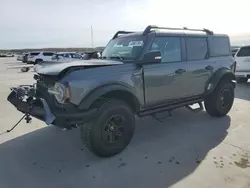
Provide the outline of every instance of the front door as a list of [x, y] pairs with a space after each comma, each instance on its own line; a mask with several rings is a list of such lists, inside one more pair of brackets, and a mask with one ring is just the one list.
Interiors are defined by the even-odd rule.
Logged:
[[185, 61], [183, 61], [182, 50], [182, 41], [181, 37], [168, 37], [156, 36], [150, 50], [161, 50], [161, 64], [151, 64], [143, 66], [144, 72], [145, 100], [146, 106], [151, 106], [156, 104], [160, 104], [171, 100], [175, 100], [179, 98], [185, 97], [188, 91], [186, 85], [191, 83], [188, 83], [188, 77], [187, 66]]

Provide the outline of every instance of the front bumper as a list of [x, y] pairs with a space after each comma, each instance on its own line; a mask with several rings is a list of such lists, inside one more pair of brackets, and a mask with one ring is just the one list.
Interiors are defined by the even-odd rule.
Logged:
[[250, 76], [250, 71], [245, 72], [241, 71], [243, 72], [237, 72], [236, 70], [235, 75], [238, 79], [239, 78], [244, 78], [242, 77], [249, 78]]
[[48, 125], [54, 125], [63, 128], [69, 128], [76, 125], [80, 125], [87, 122], [92, 120], [97, 114], [97, 109], [94, 109], [86, 111], [69, 112], [64, 109], [51, 110], [51, 108], [44, 98], [35, 98], [34, 96], [30, 96], [27, 92], [24, 95], [23, 93], [20, 97], [20, 92], [17, 91], [21, 88], [22, 90], [24, 86], [20, 86], [17, 88], [12, 88], [12, 90], [7, 99], [10, 103], [16, 107], [20, 112], [25, 113], [31, 115], [31, 116], [43, 121]]

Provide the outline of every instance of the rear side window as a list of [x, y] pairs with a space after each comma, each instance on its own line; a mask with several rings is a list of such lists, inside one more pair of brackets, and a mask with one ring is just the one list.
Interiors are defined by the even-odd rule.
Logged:
[[226, 56], [231, 55], [231, 50], [229, 38], [227, 37], [215, 36], [217, 37], [213, 36], [212, 36], [208, 38], [210, 54], [210, 56], [214, 57], [221, 56]]
[[250, 47], [242, 47], [237, 54], [237, 57], [243, 57], [250, 56]]
[[207, 40], [206, 38], [199, 38], [193, 37], [189, 37], [187, 38], [186, 39], [186, 43], [187, 55], [187, 59], [188, 61], [197, 60], [202, 60], [206, 58], [207, 56], [208, 49]]
[[34, 52], [30, 53], [31, 56], [35, 56], [39, 55], [39, 52]]
[[46, 56], [53, 56], [55, 54], [51, 52], [44, 52], [43, 55]]

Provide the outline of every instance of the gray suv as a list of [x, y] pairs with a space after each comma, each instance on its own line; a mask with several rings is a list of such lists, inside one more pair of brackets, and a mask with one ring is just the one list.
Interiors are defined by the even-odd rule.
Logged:
[[[221, 117], [226, 115], [233, 105], [235, 84], [235, 64], [231, 52], [229, 37], [225, 35], [218, 35], [207, 29], [200, 30], [183, 28], [167, 28], [152, 26], [148, 26], [143, 32], [132, 32], [118, 31], [110, 41], [103, 52], [100, 59], [85, 60], [66, 63], [45, 65], [37, 65], [34, 77], [36, 84], [14, 87], [7, 100], [26, 116], [26, 121], [30, 120], [30, 116], [40, 119], [49, 125], [51, 124], [62, 128], [69, 129], [80, 126], [82, 140], [91, 151], [100, 157], [109, 157], [121, 152], [129, 143], [133, 135], [135, 124], [135, 115], [142, 117], [150, 115], [158, 119], [157, 114], [165, 111], [170, 113], [174, 108], [185, 107], [193, 111], [202, 110], [204, 105], [208, 114], [214, 117]], [[200, 108], [196, 109], [191, 108], [191, 104], [199, 104]]]

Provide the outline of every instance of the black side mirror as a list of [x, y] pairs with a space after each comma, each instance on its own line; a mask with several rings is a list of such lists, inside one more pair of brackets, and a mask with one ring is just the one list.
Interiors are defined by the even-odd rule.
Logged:
[[139, 63], [142, 64], [150, 64], [161, 63], [161, 52], [159, 51], [150, 51], [146, 53], [145, 53], [141, 62]]

